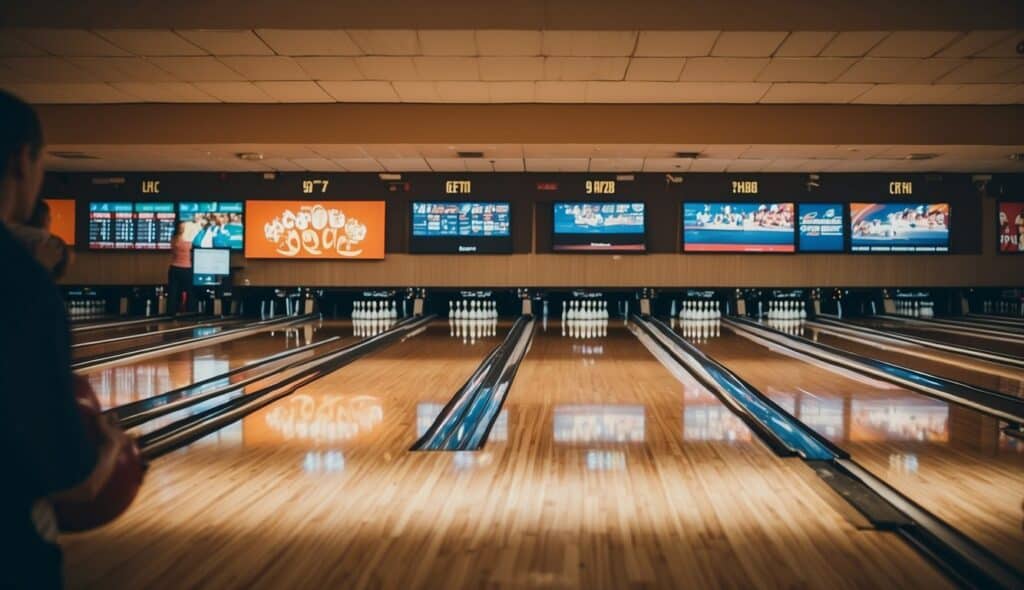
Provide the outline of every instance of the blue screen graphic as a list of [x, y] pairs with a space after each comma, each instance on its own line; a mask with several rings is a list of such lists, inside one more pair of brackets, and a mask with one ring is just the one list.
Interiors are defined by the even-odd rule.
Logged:
[[413, 237], [510, 237], [510, 204], [506, 202], [413, 202], [412, 207], [412, 219]]
[[802, 252], [841, 252], [844, 248], [844, 239], [846, 228], [846, 223], [844, 217], [844, 206], [838, 202], [828, 204], [798, 204], [798, 249]]
[[686, 202], [683, 207], [684, 251], [694, 252], [794, 252], [794, 203], [730, 203]]
[[948, 203], [850, 203], [851, 250], [855, 252], [947, 252], [949, 248], [950, 207]]
[[207, 202], [181, 202], [178, 206], [179, 220], [185, 223], [185, 237], [193, 242], [193, 248], [229, 248], [235, 250], [242, 250], [244, 243], [244, 203], [238, 202], [205, 201]]
[[645, 233], [644, 203], [637, 202], [631, 203], [617, 202], [619, 203], [554, 203], [554, 234], [596, 235], [641, 234]]

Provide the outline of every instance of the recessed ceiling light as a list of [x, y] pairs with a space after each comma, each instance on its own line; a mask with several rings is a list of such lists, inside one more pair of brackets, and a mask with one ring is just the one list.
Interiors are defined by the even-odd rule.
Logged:
[[258, 152], [242, 152], [235, 155], [240, 159], [246, 161], [259, 161], [264, 158], [263, 154]]
[[480, 151], [458, 151], [456, 155], [460, 158], [470, 159], [477, 158], [484, 158], [484, 153]]
[[932, 153], [911, 153], [904, 157], [905, 160], [911, 160], [915, 161], [928, 160], [936, 158], [940, 154]]
[[697, 159], [701, 156], [699, 152], [675, 152], [675, 158], [684, 159]]

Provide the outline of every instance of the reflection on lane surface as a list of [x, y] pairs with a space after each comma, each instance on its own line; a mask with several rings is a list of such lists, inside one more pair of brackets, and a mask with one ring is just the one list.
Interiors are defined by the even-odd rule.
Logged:
[[916, 337], [934, 340], [950, 344], [960, 345], [983, 350], [987, 350], [1020, 357], [1024, 357], [1024, 340], [1017, 336], [1009, 335], [997, 338], [985, 337], [964, 332], [958, 332], [957, 327], [943, 326], [939, 325], [929, 326], [916, 323], [912, 325], [902, 322], [878, 318], [854, 318], [846, 321], [877, 329], [896, 332]]

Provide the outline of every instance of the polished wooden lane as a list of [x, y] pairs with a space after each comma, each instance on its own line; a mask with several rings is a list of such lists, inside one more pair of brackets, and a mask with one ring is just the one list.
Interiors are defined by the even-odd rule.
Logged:
[[846, 371], [835, 373], [823, 365], [788, 356], [723, 330], [721, 336], [698, 343], [699, 347], [810, 426], [851, 453], [853, 459], [915, 501], [1019, 569], [1024, 568], [1024, 443], [1000, 433], [998, 421], [973, 411]]
[[90, 373], [87, 376], [104, 408], [144, 399], [227, 371], [247, 363], [272, 354], [334, 336], [345, 337], [344, 343], [355, 341], [349, 321], [330, 321], [322, 324], [312, 323], [293, 329], [258, 333], [235, 340], [151, 358], [135, 363], [113, 367]]
[[[141, 324], [116, 325], [116, 320], [110, 320], [111, 326], [104, 328], [72, 333], [72, 342], [79, 343], [140, 334], [155, 334], [170, 329], [185, 327], [200, 322], [199, 317], [190, 317], [186, 319], [168, 319]], [[211, 321], [216, 318], [210, 317], [207, 321]], [[78, 327], [73, 323], [71, 328]]]
[[803, 336], [815, 341], [860, 355], [879, 359], [915, 370], [1014, 396], [1024, 397], [1024, 370], [949, 352], [915, 345], [886, 342], [878, 346], [867, 336], [842, 337], [825, 328], [806, 327]]
[[1024, 357], [1024, 339], [1009, 334], [1003, 339], [990, 338], [957, 332], [956, 327], [937, 325], [931, 327], [921, 324], [912, 324], [896, 320], [881, 318], [854, 318], [847, 321], [877, 329], [895, 332], [917, 337], [935, 340], [945, 343], [959, 345], [1006, 354]]

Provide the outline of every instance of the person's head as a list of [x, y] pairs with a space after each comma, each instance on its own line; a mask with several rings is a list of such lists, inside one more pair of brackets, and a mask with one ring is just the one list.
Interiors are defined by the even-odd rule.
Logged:
[[42, 199], [37, 199], [36, 204], [29, 219], [27, 220], [26, 225], [40, 229], [50, 230], [52, 218], [50, 209], [47, 203]]
[[0, 220], [23, 224], [32, 214], [43, 180], [43, 164], [42, 151], [44, 143], [40, 121], [34, 109], [25, 102], [11, 94], [0, 90]]

